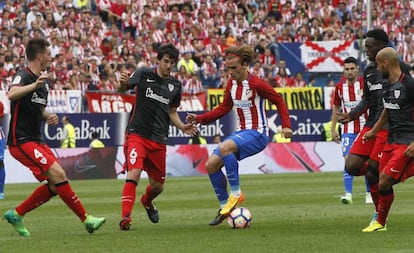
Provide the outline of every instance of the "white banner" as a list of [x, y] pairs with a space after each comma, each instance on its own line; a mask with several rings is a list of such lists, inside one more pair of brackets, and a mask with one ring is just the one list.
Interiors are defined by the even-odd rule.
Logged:
[[81, 113], [82, 103], [82, 96], [80, 90], [50, 90], [48, 98], [47, 111], [54, 113]]
[[305, 65], [309, 72], [343, 72], [343, 60], [348, 57], [352, 56], [356, 58], [358, 57], [358, 52], [354, 46], [354, 41], [306, 41], [300, 46], [301, 52], [301, 57], [302, 61]]

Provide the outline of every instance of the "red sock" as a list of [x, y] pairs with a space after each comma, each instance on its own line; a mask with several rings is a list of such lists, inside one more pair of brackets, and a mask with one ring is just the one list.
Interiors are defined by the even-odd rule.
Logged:
[[386, 223], [386, 221], [389, 211], [394, 199], [394, 194], [392, 190], [390, 193], [382, 194], [380, 191], [379, 196], [379, 201], [377, 210], [378, 212], [378, 216], [377, 220], [380, 224], [385, 225]]
[[159, 194], [160, 193], [154, 193], [150, 185], [147, 185], [145, 194], [141, 196], [141, 203], [145, 206], [150, 207], [152, 204], [152, 200], [156, 198]]
[[64, 182], [56, 184], [56, 190], [58, 195], [71, 210], [79, 217], [82, 222], [86, 219], [86, 214], [87, 214], [84, 207], [81, 202], [78, 198], [77, 195], [72, 189], [68, 181], [64, 181]]
[[136, 188], [137, 184], [136, 182], [131, 180], [127, 180], [124, 186], [122, 196], [122, 217], [130, 217], [132, 212], [132, 209], [134, 205], [136, 197]]
[[377, 211], [378, 209], [379, 193], [378, 186], [378, 182], [377, 184], [376, 184], [371, 185], [370, 183], [370, 191], [373, 202], [375, 206], [375, 210]]
[[359, 176], [365, 175], [367, 174], [368, 166], [368, 162], [364, 162], [361, 168], [360, 167]]
[[30, 196], [18, 206], [15, 209], [18, 214], [23, 216], [24, 215], [28, 212], [49, 201], [54, 195], [49, 189], [48, 185], [44, 184], [34, 190]]

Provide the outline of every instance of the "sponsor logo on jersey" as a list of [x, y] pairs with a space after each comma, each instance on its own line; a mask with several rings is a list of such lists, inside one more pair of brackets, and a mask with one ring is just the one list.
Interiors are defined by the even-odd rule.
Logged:
[[147, 97], [153, 99], [157, 101], [165, 104], [169, 104], [169, 99], [155, 93], [154, 92], [151, 88], [147, 88], [145, 95]]

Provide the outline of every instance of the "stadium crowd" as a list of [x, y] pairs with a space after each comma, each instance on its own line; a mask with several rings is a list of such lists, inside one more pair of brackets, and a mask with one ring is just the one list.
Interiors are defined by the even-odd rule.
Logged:
[[[118, 90], [121, 71], [127, 69], [132, 72], [137, 66], [153, 66], [156, 62], [156, 50], [163, 43], [170, 42], [180, 49], [180, 58], [174, 74], [183, 84], [183, 92], [195, 93], [207, 88], [223, 87], [228, 75], [223, 64], [223, 52], [226, 47], [245, 44], [252, 46], [259, 56], [249, 70], [265, 79], [275, 87], [302, 87], [312, 85], [302, 77], [304, 73], [291, 73], [285, 62], [280, 57], [278, 47], [279, 43], [292, 42], [335, 40], [353, 40], [362, 38], [367, 29], [367, 8], [365, 0], [309, 0], [271, 0], [267, 1], [253, 0], [167, 0], [13, 0], [0, 2], [0, 71], [1, 77], [0, 90], [6, 90], [16, 70], [25, 66], [25, 45], [31, 37], [45, 37], [50, 41], [53, 63], [50, 71], [54, 78], [52, 89], [68, 89], [114, 91]], [[414, 1], [372, 0], [371, 12], [372, 18], [372, 28], [381, 28], [385, 30], [404, 61], [414, 68]]]

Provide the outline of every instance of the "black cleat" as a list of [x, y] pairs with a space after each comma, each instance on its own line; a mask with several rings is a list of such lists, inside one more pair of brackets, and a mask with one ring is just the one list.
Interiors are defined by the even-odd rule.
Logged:
[[149, 220], [154, 223], [158, 223], [159, 219], [159, 215], [158, 211], [154, 205], [152, 205], [149, 207], [144, 205], [144, 207], [147, 213]]
[[221, 208], [218, 212], [218, 213], [214, 219], [215, 220], [213, 220], [208, 224], [211, 226], [215, 226], [221, 224], [228, 216], [228, 214], [220, 214]]

